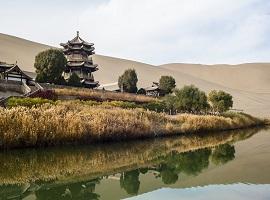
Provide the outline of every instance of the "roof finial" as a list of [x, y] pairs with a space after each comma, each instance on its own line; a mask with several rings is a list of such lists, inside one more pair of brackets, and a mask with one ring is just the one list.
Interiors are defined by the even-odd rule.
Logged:
[[79, 37], [79, 31], [77, 31], [77, 37]]

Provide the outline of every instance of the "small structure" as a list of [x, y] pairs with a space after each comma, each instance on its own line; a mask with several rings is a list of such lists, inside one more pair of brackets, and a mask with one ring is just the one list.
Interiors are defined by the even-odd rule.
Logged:
[[144, 88], [146, 92], [147, 97], [148, 96], [152, 96], [156, 97], [160, 96], [164, 96], [164, 93], [162, 91], [159, 87], [159, 83], [155, 82], [154, 81], [151, 87]]
[[60, 45], [64, 48], [63, 51], [67, 59], [67, 63], [63, 75], [66, 81], [67, 80], [68, 80], [73, 73], [77, 74], [80, 79], [83, 86], [89, 88], [93, 88], [98, 87], [99, 83], [100, 82], [94, 81], [93, 71], [94, 72], [98, 70], [98, 65], [94, 64], [92, 60], [91, 55], [95, 54], [94, 49], [94, 45], [93, 43], [89, 43], [85, 41], [79, 36], [79, 32], [77, 30], [77, 36], [73, 39], [71, 40], [66, 43], [61, 43]]
[[31, 81], [33, 81], [32, 77], [29, 76], [21, 70], [17, 64], [12, 64], [0, 63], [0, 79], [5, 80], [9, 80], [20, 81], [22, 83], [24, 80], [27, 84]]

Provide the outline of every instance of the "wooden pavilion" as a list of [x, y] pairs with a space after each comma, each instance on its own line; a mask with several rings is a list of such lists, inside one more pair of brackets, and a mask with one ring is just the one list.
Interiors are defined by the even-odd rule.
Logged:
[[24, 72], [21, 70], [17, 64], [12, 64], [0, 63], [0, 79], [9, 80], [20, 81], [22, 83], [24, 81], [28, 83], [28, 82], [33, 81], [33, 78], [29, 76]]

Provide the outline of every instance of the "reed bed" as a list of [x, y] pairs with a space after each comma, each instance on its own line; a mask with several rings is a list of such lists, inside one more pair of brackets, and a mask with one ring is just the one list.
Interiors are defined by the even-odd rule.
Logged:
[[56, 88], [54, 90], [59, 99], [65, 98], [69, 97], [84, 100], [105, 101], [125, 101], [139, 103], [147, 103], [155, 101], [157, 99], [149, 96], [135, 94], [127, 93], [122, 93], [114, 92], [99, 90], [93, 90], [81, 88]]
[[174, 135], [183, 133], [187, 134], [196, 132], [229, 130], [263, 125], [266, 121], [244, 114], [231, 113], [226, 116], [198, 116], [189, 114], [179, 115], [174, 117], [159, 113], [149, 111], [142, 109], [126, 109], [96, 105], [89, 105], [78, 102], [66, 102], [60, 102], [56, 104], [45, 104], [38, 107], [15, 107], [8, 109], [0, 108], [0, 148], [12, 148], [29, 147], [48, 146], [66, 144], [90, 143], [98, 141], [107, 141], [128, 140], [138, 138], [153, 137], [169, 135]]

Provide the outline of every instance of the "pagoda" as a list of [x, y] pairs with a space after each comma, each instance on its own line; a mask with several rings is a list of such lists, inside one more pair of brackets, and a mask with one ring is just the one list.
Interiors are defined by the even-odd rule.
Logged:
[[68, 80], [73, 73], [77, 74], [80, 79], [83, 86], [89, 88], [94, 88], [99, 86], [99, 82], [95, 81], [94, 80], [93, 72], [94, 72], [98, 70], [98, 66], [97, 64], [93, 64], [92, 55], [95, 54], [94, 49], [94, 45], [93, 43], [89, 43], [83, 40], [79, 35], [79, 31], [77, 31], [77, 36], [73, 39], [67, 42], [68, 43], [63, 43], [59, 44], [63, 47], [63, 52], [65, 55], [67, 59], [67, 63], [65, 69], [63, 73], [64, 80]]

